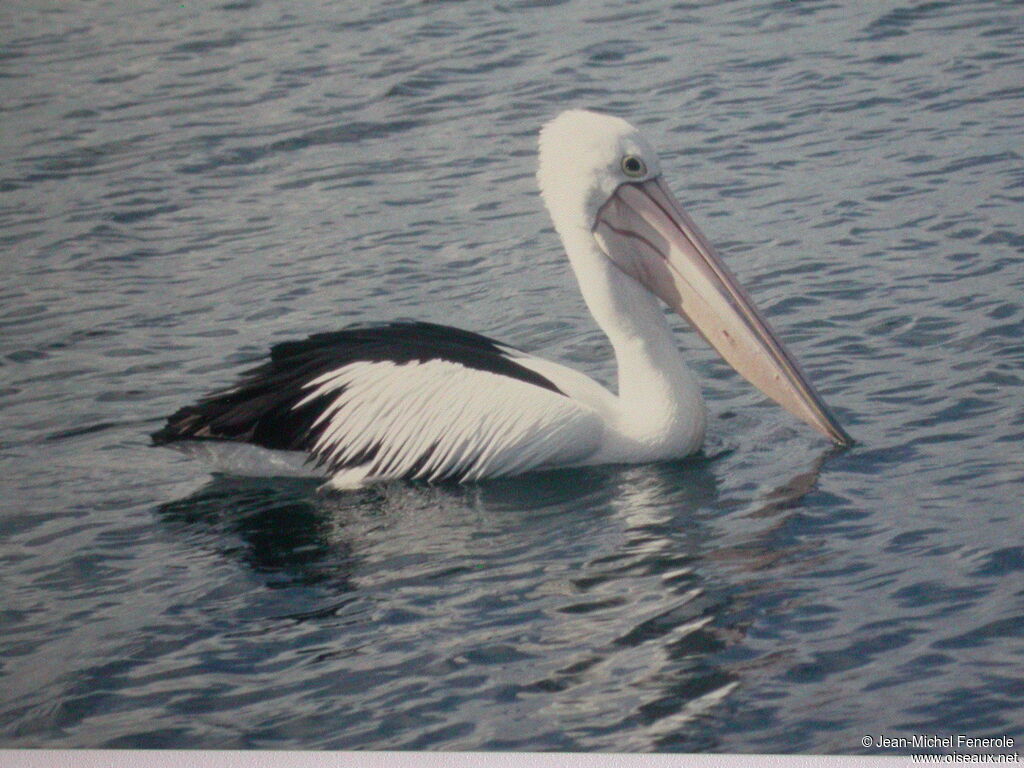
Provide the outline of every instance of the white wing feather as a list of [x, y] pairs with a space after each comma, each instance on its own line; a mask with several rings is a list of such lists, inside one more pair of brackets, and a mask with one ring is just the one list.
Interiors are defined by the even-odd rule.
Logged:
[[[454, 476], [467, 481], [514, 474], [546, 466], [578, 463], [597, 450], [602, 438], [602, 420], [593, 407], [532, 383], [438, 359], [421, 362], [356, 362], [325, 374], [305, 385], [309, 393], [294, 408], [324, 396], [337, 395], [313, 425], [325, 425], [311, 453], [327, 466], [339, 468], [330, 484], [345, 487], [374, 480], [402, 477], [433, 480]], [[359, 456], [370, 457], [360, 465]]]

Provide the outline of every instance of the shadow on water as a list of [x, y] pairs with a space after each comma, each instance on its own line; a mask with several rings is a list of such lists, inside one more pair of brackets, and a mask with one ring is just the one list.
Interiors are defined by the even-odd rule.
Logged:
[[258, 479], [216, 475], [213, 480], [188, 497], [160, 505], [156, 513], [170, 528], [197, 546], [243, 562], [262, 577], [269, 588], [326, 584], [338, 591], [349, 591], [351, 574], [355, 564], [351, 545], [340, 536], [334, 519], [322, 509], [313, 482], [280, 478]]
[[[708, 554], [709, 559], [734, 565], [737, 570], [749, 573], [765, 570], [800, 551], [807, 533], [806, 526], [796, 525], [805, 497], [816, 490], [821, 472], [828, 459], [846, 452], [847, 448], [831, 447], [816, 457], [806, 471], [797, 473], [765, 493], [749, 508], [742, 512], [743, 519], [760, 522], [760, 528], [741, 542], [717, 547]], [[848, 520], [856, 514], [846, 509], [843, 514]]]
[[156, 511], [164, 523], [197, 546], [240, 561], [264, 578], [267, 587], [310, 586], [327, 582], [334, 586], [346, 584], [359, 559], [360, 538], [373, 539], [367, 534], [387, 527], [392, 535], [415, 533], [423, 549], [440, 557], [458, 554], [450, 532], [456, 528], [472, 536], [517, 537], [523, 545], [548, 542], [555, 532], [565, 541], [609, 515], [619, 514], [633, 532], [673, 523], [664, 513], [666, 508], [683, 517], [694, 509], [714, 504], [717, 488], [709, 460], [697, 459], [684, 462], [643, 467], [565, 469], [466, 485], [399, 482], [345, 492], [319, 491], [317, 481], [287, 478], [255, 478], [216, 474], [207, 484], [185, 498], [161, 504]]
[[[592, 749], [699, 751], [717, 748], [716, 730], [704, 727], [756, 664], [741, 650], [751, 613], [743, 584], [731, 583], [719, 567], [721, 506], [717, 458], [701, 457], [658, 465], [562, 470], [465, 486], [395, 483], [354, 492], [322, 493], [309, 481], [218, 477], [187, 498], [161, 505], [157, 514], [179, 537], [245, 565], [270, 589], [300, 589], [304, 611], [280, 619], [328, 619], [323, 628], [354, 644], [369, 642], [417, 660], [415, 675], [405, 661], [379, 665], [376, 677], [353, 692], [341, 683], [350, 672], [339, 658], [320, 697], [380, 725], [371, 734], [353, 726], [317, 736], [315, 746], [331, 748]], [[770, 491], [749, 515], [773, 517], [773, 528], [782, 524], [815, 486], [824, 455], [810, 468]], [[753, 563], [778, 556], [778, 540], [769, 534], [734, 548]], [[361, 600], [368, 617], [363, 623], [330, 624], [340, 598]], [[417, 721], [446, 721], [461, 737], [431, 741]], [[522, 718], [519, 730], [484, 731], [483, 723], [501, 723], [498, 711], [513, 707]], [[396, 682], [418, 679], [418, 692], [392, 700]], [[480, 690], [466, 689], [467, 665], [482, 681]], [[473, 728], [459, 720], [461, 710], [478, 713]], [[324, 609], [309, 605], [311, 591]]]

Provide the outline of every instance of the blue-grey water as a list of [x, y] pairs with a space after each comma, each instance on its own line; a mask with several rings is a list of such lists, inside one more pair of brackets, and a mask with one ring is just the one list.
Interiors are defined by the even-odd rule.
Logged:
[[[1012, 2], [613, 1], [349, 2], [15, 3], [0, 7], [0, 691], [0, 746], [894, 753], [861, 745], [864, 735], [957, 734], [1024, 738], [1024, 151], [1024, 5]], [[737, 377], [680, 322], [678, 341], [703, 382], [710, 413], [708, 445], [695, 459], [659, 465], [563, 471], [462, 487], [404, 484], [326, 495], [312, 482], [222, 477], [148, 440], [165, 415], [230, 380], [275, 342], [360, 321], [417, 318], [475, 329], [614, 382], [610, 351], [583, 304], [533, 184], [537, 127], [567, 106], [590, 106], [632, 119], [660, 149], [668, 181], [753, 295], [859, 444], [837, 451]]]

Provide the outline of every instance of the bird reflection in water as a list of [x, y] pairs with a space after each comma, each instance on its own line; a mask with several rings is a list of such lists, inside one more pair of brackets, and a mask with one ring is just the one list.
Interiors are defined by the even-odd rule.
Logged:
[[[594, 724], [614, 722], [632, 727], [609, 729], [608, 748], [709, 750], [715, 747], [714, 729], [702, 726], [756, 666], [755, 660], [729, 652], [743, 642], [750, 621], [749, 586], [726, 578], [721, 565], [759, 570], [786, 554], [763, 529], [754, 541], [722, 547], [718, 458], [699, 458], [649, 466], [563, 470], [467, 486], [394, 483], [347, 493], [317, 493], [315, 481], [217, 478], [191, 496], [159, 507], [164, 522], [195, 546], [241, 562], [261, 578], [268, 589], [287, 590], [301, 609], [276, 618], [306, 621], [360, 614], [361, 648], [395, 634], [422, 638], [420, 653], [441, 656], [421, 673], [446, 679], [483, 663], [489, 675], [507, 667], [505, 683], [513, 700], [528, 703], [535, 718], [558, 723], [566, 744], [601, 741]], [[749, 516], [773, 518], [775, 529], [799, 509], [801, 498], [815, 488], [824, 454], [808, 469], [763, 495]], [[515, 748], [516, 742], [496, 730], [487, 748]], [[629, 745], [621, 744], [622, 732], [635, 734]], [[609, 685], [624, 695], [609, 699]], [[341, 634], [335, 643], [355, 642]]]

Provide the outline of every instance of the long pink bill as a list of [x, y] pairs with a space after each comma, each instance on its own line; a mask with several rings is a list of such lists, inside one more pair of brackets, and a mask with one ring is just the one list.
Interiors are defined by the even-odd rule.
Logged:
[[853, 441], [836, 421], [796, 363], [717, 254], [659, 177], [644, 182], [622, 184], [598, 213], [594, 233], [608, 257], [627, 274], [638, 280], [689, 322], [734, 369], [771, 399], [836, 443], [849, 446]]

